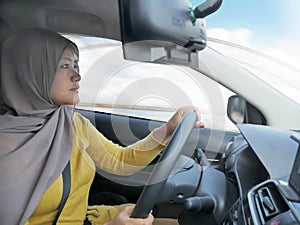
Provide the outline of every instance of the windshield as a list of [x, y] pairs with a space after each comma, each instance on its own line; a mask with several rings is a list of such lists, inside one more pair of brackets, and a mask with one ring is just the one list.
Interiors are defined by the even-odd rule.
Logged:
[[[298, 27], [300, 2], [296, 0], [285, 1], [281, 0], [275, 1], [261, 1], [257, 0], [245, 1], [230, 1], [224, 0], [220, 9], [215, 13], [206, 18], [208, 41], [208, 45], [236, 62], [276, 89], [289, 97], [300, 105], [300, 67], [299, 63], [300, 59], [300, 31]], [[202, 1], [196, 0], [191, 0], [193, 5], [197, 5]]]
[[80, 51], [79, 61], [81, 78], [80, 104], [76, 106], [79, 108], [121, 115], [138, 117], [162, 121], [167, 121], [179, 107], [189, 105], [197, 106], [201, 110], [203, 122], [204, 120], [207, 127], [237, 131], [236, 126], [230, 121], [226, 115], [227, 102], [229, 97], [234, 93], [221, 85], [196, 71], [188, 67], [171, 65], [167, 65], [139, 62], [124, 60], [121, 43], [116, 41], [99, 38], [83, 36], [65, 35], [70, 39], [74, 41], [78, 46]]
[[[200, 107], [202, 113], [207, 126], [219, 129], [236, 130], [235, 126], [229, 121], [226, 115], [226, 109], [228, 97], [235, 94], [218, 84], [210, 84], [196, 79], [207, 79], [187, 68], [179, 66], [166, 66], [121, 60], [122, 56], [121, 43], [116, 41], [90, 37], [74, 36], [67, 36], [80, 46], [80, 67], [83, 78], [82, 83], [86, 81], [85, 73], [93, 77], [81, 92], [81, 107], [109, 113], [127, 115], [166, 121], [179, 106], [190, 104]], [[296, 102], [300, 105], [300, 66], [298, 65], [300, 48], [299, 31], [295, 29], [296, 5], [300, 6], [296, 0], [286, 3], [282, 1], [270, 2], [250, 1], [235, 2], [224, 0], [220, 10], [206, 18], [208, 41], [207, 45], [224, 55], [248, 70], [261, 79]], [[159, 84], [165, 83], [163, 95], [161, 94]], [[147, 90], [147, 85], [158, 91], [154, 93]], [[200, 5], [201, 1], [191, 0], [193, 5]], [[171, 96], [186, 96], [174, 100]], [[207, 86], [213, 86], [213, 91], [204, 88]], [[219, 96], [209, 96], [209, 93], [217, 94]], [[145, 92], [140, 94], [137, 89]], [[292, 3], [296, 4], [291, 7]]]

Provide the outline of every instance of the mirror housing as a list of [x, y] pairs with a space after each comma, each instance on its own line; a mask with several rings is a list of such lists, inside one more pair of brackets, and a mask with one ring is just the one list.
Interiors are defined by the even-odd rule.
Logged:
[[120, 7], [121, 29], [124, 57], [126, 59], [138, 61], [156, 62], [185, 65], [194, 65], [198, 60], [197, 51], [203, 50], [206, 46], [207, 39], [206, 34], [206, 26], [204, 16], [208, 15], [218, 9], [220, 5], [220, 0], [208, 0], [196, 8], [193, 7], [189, 0], [120, 0]]
[[249, 103], [242, 97], [237, 95], [233, 95], [235, 96], [231, 96], [228, 100], [227, 111], [227, 115], [231, 121], [235, 124], [250, 124], [267, 125], [266, 120], [264, 116], [259, 110]]
[[122, 35], [122, 40], [123, 44], [141, 41], [156, 40], [168, 42], [184, 47], [189, 46], [191, 50], [202, 50], [206, 45], [206, 32], [205, 21], [202, 19], [196, 20], [194, 24], [190, 15], [190, 12], [192, 8], [192, 4], [187, 0], [175, 1], [177, 0], [153, 0], [149, 1], [141, 0], [120, 0], [121, 25]]

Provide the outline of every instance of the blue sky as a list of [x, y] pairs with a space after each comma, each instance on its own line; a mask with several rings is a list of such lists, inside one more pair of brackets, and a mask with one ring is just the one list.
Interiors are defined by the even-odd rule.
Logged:
[[[300, 68], [299, 64], [300, 56], [300, 0], [224, 0], [219, 10], [212, 14], [206, 17], [207, 36], [223, 40], [235, 44], [244, 46], [263, 53], [269, 57], [259, 57], [259, 55], [251, 54], [246, 51], [242, 51], [239, 47], [235, 48], [227, 48], [226, 45], [213, 45], [213, 42], [209, 43], [211, 47], [215, 48], [219, 51], [238, 62], [271, 84], [279, 90], [291, 97], [296, 101], [300, 102], [299, 86], [300, 82]], [[204, 0], [190, 0], [194, 7], [204, 2]]]
[[[299, 15], [300, 1], [298, 0], [227, 0], [223, 0], [221, 8], [216, 12], [206, 17], [207, 29], [214, 28], [224, 28], [232, 31], [239, 28], [245, 28], [251, 30], [255, 38], [266, 43], [270, 40], [291, 39], [289, 38], [300, 39], [300, 30], [298, 21], [300, 21]], [[194, 6], [201, 4], [204, 0], [190, 0]]]

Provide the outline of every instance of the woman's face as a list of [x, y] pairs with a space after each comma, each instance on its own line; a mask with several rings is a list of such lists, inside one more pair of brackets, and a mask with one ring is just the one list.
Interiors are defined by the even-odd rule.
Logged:
[[78, 56], [74, 50], [71, 46], [70, 46], [65, 49], [59, 62], [57, 67], [55, 76], [52, 84], [50, 96], [53, 102], [58, 105], [74, 105], [79, 103], [79, 98], [78, 94], [79, 90], [79, 82], [81, 79], [79, 72], [78, 60]]

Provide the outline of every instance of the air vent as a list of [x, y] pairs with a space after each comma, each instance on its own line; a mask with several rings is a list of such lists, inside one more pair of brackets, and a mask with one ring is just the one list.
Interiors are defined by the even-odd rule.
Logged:
[[263, 224], [267, 221], [268, 221], [277, 215], [284, 212], [288, 210], [288, 207], [280, 194], [274, 185], [269, 185], [259, 189], [255, 195], [255, 199], [256, 205], [261, 221]]
[[258, 192], [259, 201], [260, 201], [263, 211], [263, 213], [266, 218], [271, 218], [269, 217], [274, 216], [278, 214], [279, 212], [277, 205], [275, 204], [275, 200], [272, 195], [271, 192], [272, 190], [267, 187], [263, 188], [261, 188]]

